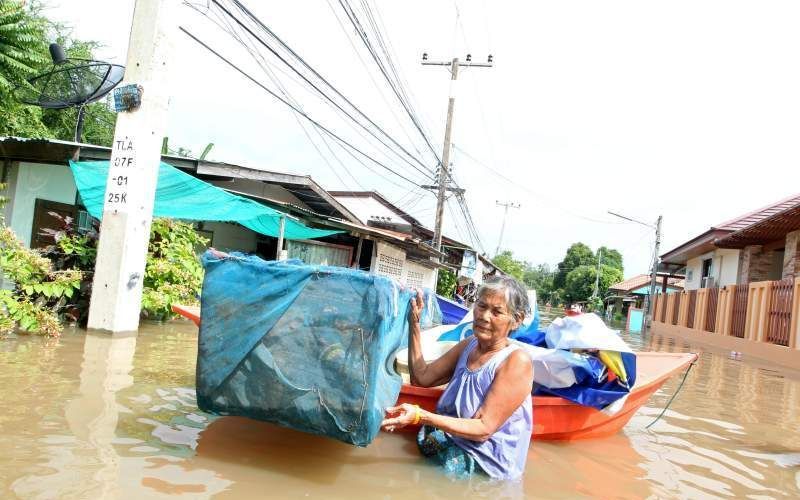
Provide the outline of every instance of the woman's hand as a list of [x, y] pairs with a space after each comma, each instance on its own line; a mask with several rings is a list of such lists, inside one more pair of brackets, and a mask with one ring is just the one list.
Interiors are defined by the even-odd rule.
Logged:
[[422, 411], [418, 406], [407, 403], [402, 404], [394, 407], [386, 408], [386, 417], [381, 424], [381, 429], [390, 432], [407, 426], [413, 424], [417, 417]]
[[422, 312], [424, 308], [424, 304], [423, 295], [422, 291], [416, 289], [416, 295], [411, 297], [410, 301], [409, 316], [409, 322], [412, 324], [419, 324]]

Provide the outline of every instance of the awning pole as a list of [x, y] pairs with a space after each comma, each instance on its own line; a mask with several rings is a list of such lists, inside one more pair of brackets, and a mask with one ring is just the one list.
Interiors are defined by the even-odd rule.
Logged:
[[363, 236], [359, 236], [359, 238], [356, 250], [355, 255], [354, 261], [351, 267], [355, 269], [360, 269], [360, 257], [362, 249], [363, 240]]
[[285, 260], [285, 255], [282, 255], [282, 252], [284, 244], [285, 222], [285, 216], [281, 216], [279, 226], [279, 232], [277, 248], [276, 255], [276, 260]]

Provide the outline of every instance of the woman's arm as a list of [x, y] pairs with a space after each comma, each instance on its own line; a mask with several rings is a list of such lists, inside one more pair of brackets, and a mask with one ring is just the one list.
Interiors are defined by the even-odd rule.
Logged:
[[467, 340], [462, 341], [451, 349], [441, 357], [428, 364], [423, 358], [420, 338], [421, 334], [419, 322], [422, 310], [424, 306], [422, 293], [418, 291], [416, 296], [411, 299], [409, 314], [409, 334], [408, 363], [411, 381], [412, 385], [423, 387], [432, 387], [447, 383], [451, 378], [460, 355], [467, 343]]
[[[472, 418], [461, 418], [445, 416], [419, 409], [420, 417], [419, 423], [434, 426], [450, 434], [474, 441], [486, 441], [501, 427], [531, 393], [533, 378], [533, 368], [529, 355], [522, 350], [516, 350], [508, 358], [498, 369], [489, 391], [480, 408]], [[408, 404], [404, 404], [393, 408], [387, 409], [387, 413], [395, 416], [385, 419], [382, 423], [383, 428], [390, 430], [411, 424], [416, 420], [417, 406]]]

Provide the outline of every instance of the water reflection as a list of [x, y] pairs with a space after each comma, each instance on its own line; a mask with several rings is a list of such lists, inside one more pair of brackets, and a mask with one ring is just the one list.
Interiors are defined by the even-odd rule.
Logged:
[[197, 338], [194, 325], [179, 323], [144, 326], [138, 336], [115, 337], [72, 330], [56, 341], [27, 337], [0, 342], [0, 401], [9, 402], [0, 413], [0, 497], [43, 498], [91, 498], [114, 497], [150, 498], [351, 497], [409, 498], [472, 497], [584, 497], [589, 498], [800, 497], [800, 375], [733, 358], [665, 336], [631, 335], [626, 337], [636, 350], [695, 351], [702, 354], [681, 392], [663, 418], [647, 430], [678, 386], [679, 376], [667, 383], [618, 435], [603, 439], [570, 443], [533, 442], [524, 481], [506, 486], [480, 479], [468, 482], [449, 481], [420, 458], [410, 436], [382, 434], [369, 448], [359, 448], [241, 418], [216, 418], [198, 411], [193, 388]]

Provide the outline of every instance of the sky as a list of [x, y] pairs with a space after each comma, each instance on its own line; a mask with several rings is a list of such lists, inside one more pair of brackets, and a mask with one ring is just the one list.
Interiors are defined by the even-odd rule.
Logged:
[[[494, 0], [406, 1], [369, 0], [350, 3], [363, 24], [367, 18], [362, 5], [368, 3], [434, 150], [441, 156], [450, 80], [447, 68], [419, 64], [424, 51], [433, 62], [471, 55], [476, 62], [493, 54], [494, 68], [462, 68], [455, 89], [452, 165], [454, 177], [465, 194], [481, 242], [471, 240], [456, 204], [447, 203], [444, 234], [496, 254], [505, 210], [498, 203], [517, 203], [519, 208], [509, 208], [501, 247], [532, 263], [557, 264], [571, 244], [582, 240], [594, 249], [604, 245], [622, 251], [626, 278], [649, 270], [655, 235], [650, 228], [610, 216], [610, 210], [650, 224], [663, 215], [662, 254], [717, 224], [800, 191], [800, 67], [798, 63], [800, 2], [727, 0], [516, 2]], [[311, 125], [177, 30], [173, 29], [170, 118], [167, 128], [172, 147], [183, 146], [199, 153], [208, 142], [216, 144], [209, 158], [266, 170], [310, 175], [327, 190], [377, 190], [432, 228], [436, 197], [373, 164], [367, 169], [333, 144], [329, 151]], [[436, 161], [389, 89], [336, 0], [270, 1], [242, 0], [246, 6], [356, 106], [432, 170]], [[46, 15], [74, 27], [74, 36], [102, 43], [96, 57], [125, 65], [134, 0], [49, 0]], [[268, 70], [307, 114], [416, 184], [433, 184], [406, 161], [375, 144], [291, 74], [291, 70], [261, 46]], [[175, 21], [274, 90], [276, 85], [241, 45], [203, 15], [208, 1], [196, 0], [197, 11], [182, 5]]]

